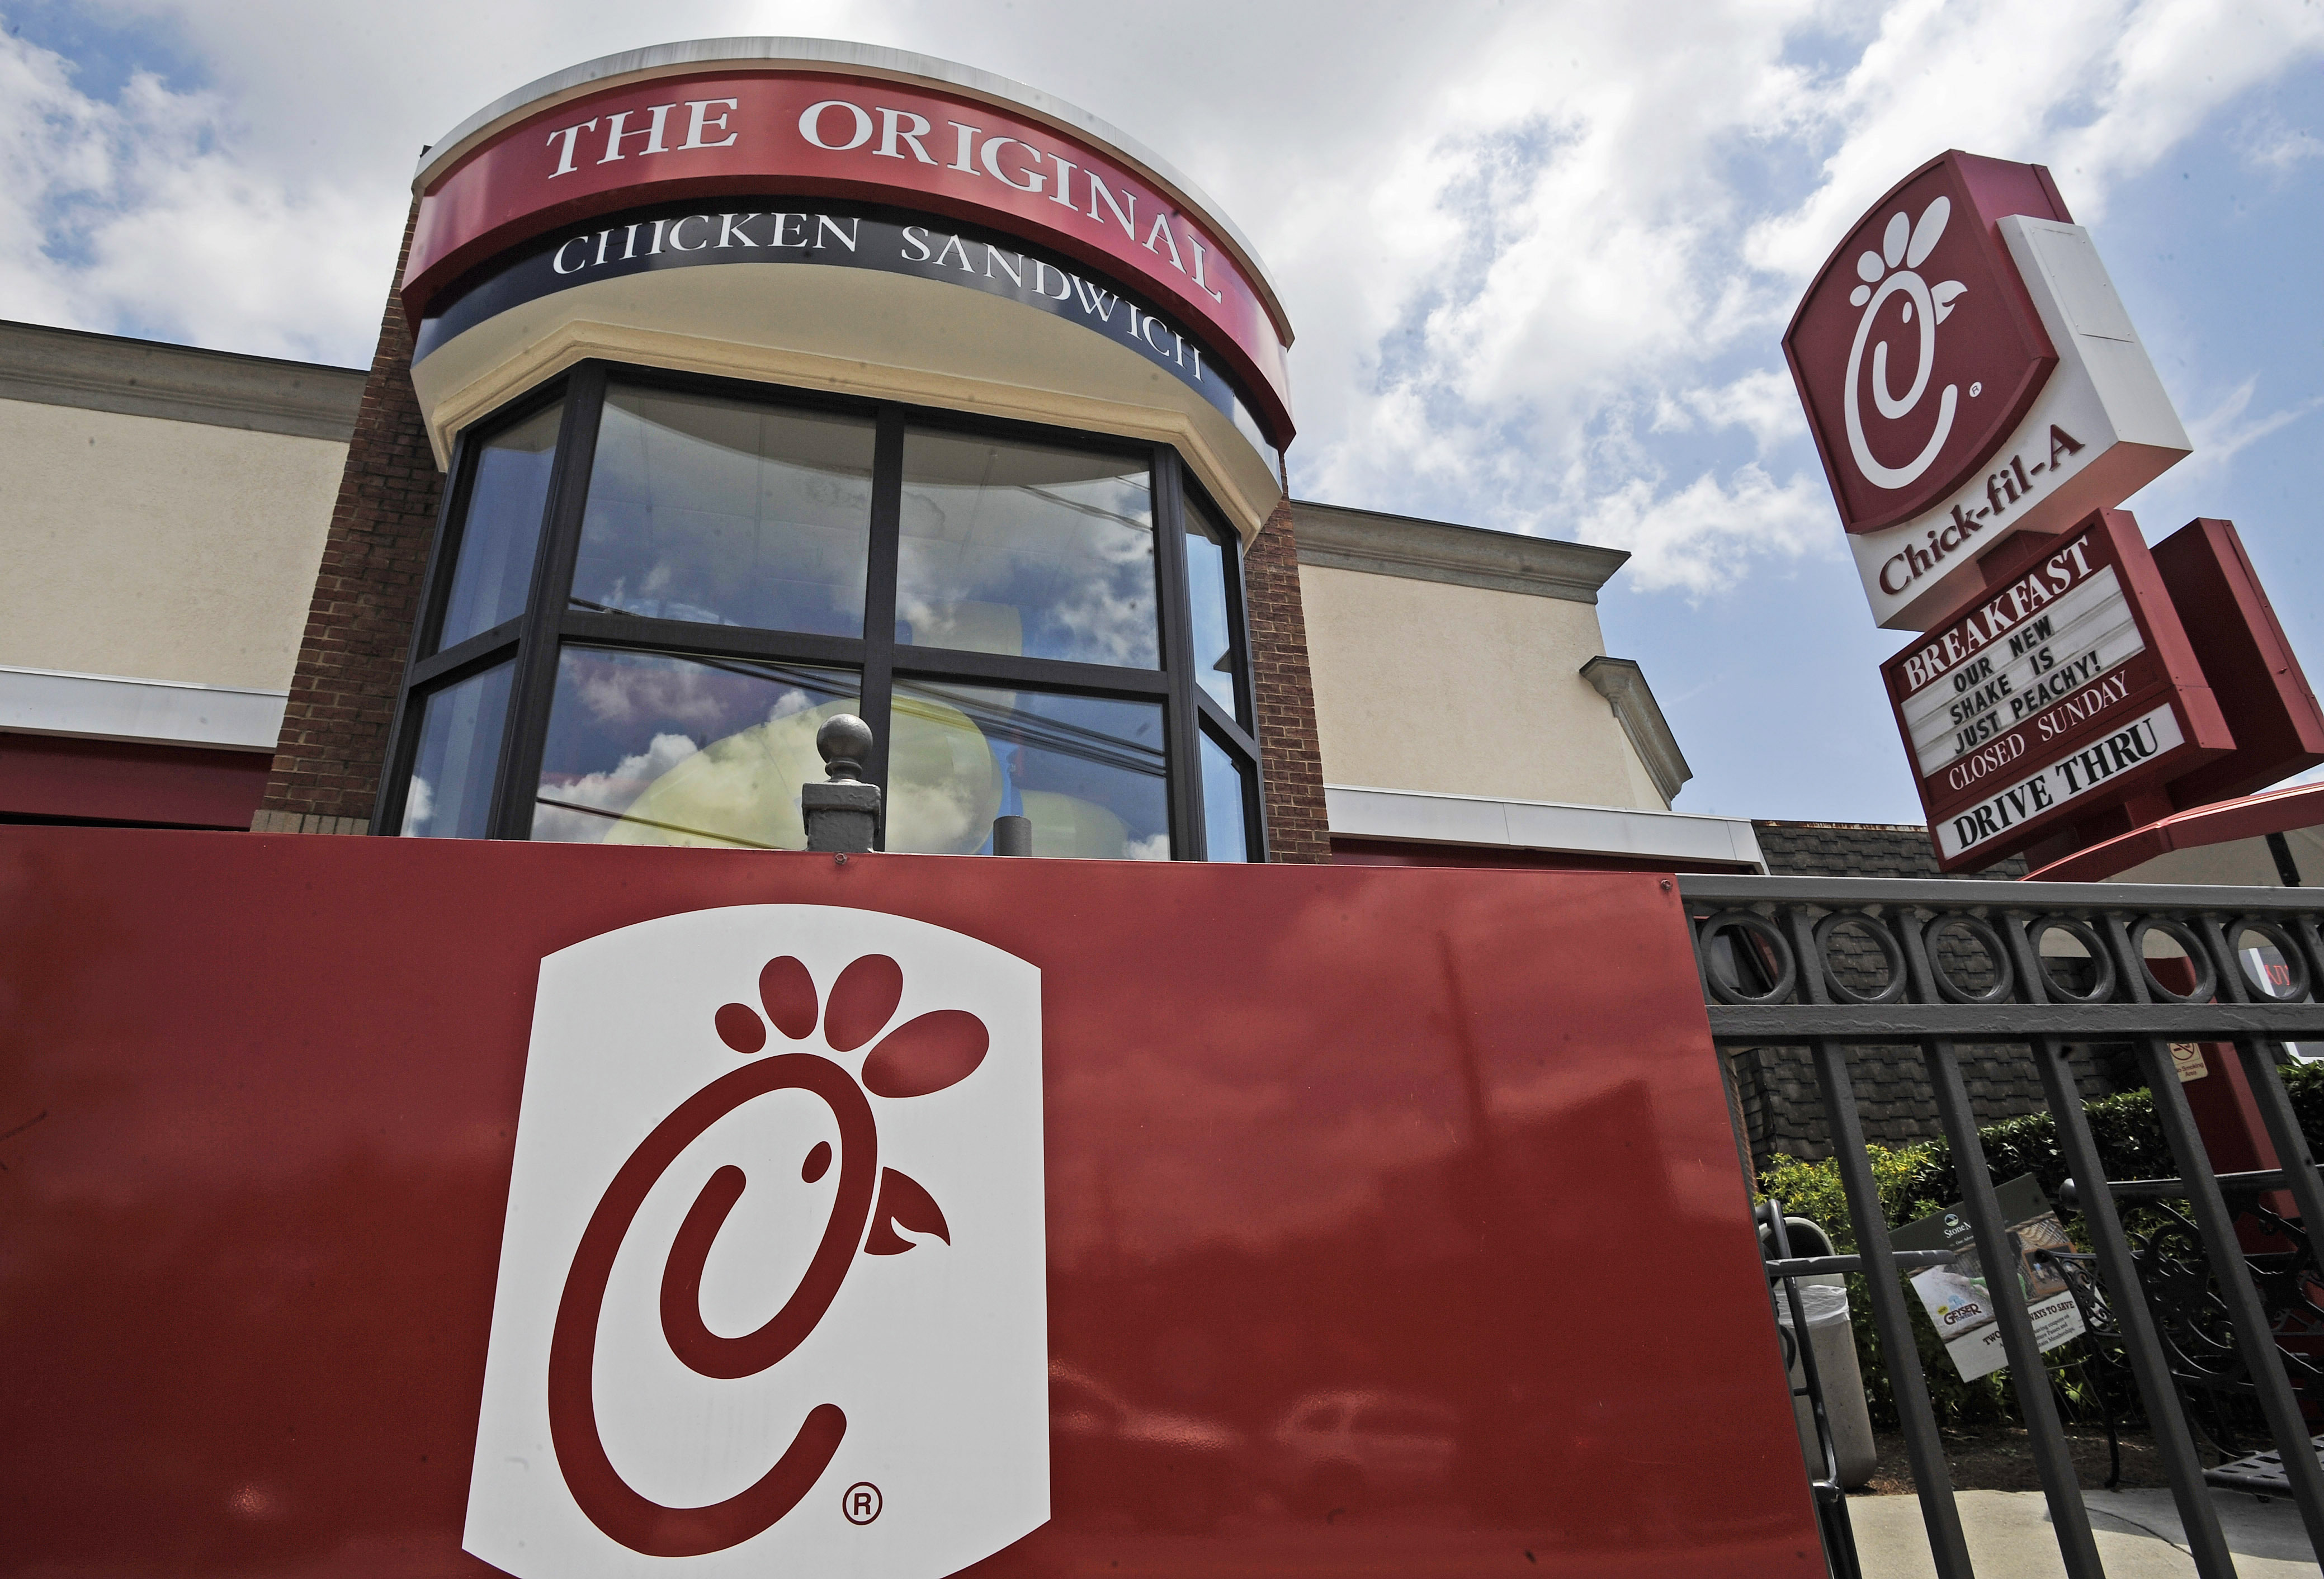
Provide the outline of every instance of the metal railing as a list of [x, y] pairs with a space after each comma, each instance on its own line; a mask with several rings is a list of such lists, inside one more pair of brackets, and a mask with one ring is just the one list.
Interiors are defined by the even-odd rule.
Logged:
[[[2199, 1574], [2221, 1579], [2236, 1571], [2206, 1487], [2200, 1461], [2065, 1051], [2069, 1043], [2128, 1043], [2136, 1057], [2311, 1545], [2324, 1555], [2324, 1476], [2220, 1185], [2174, 1069], [2171, 1042], [2232, 1043], [2304, 1223], [2324, 1223], [2324, 1187], [2276, 1068], [2280, 1041], [2324, 1039], [2324, 895], [2310, 891], [1905, 880], [1681, 876], [1713, 1036], [1721, 1047], [1805, 1047], [1814, 1067], [1936, 1569], [1941, 1579], [1965, 1579], [1973, 1573], [1850, 1079], [1849, 1047], [1914, 1045], [1924, 1060], [1982, 1265], [1995, 1270], [2015, 1264], [1956, 1046], [2020, 1047], [2038, 1074], [2089, 1226], [2094, 1251]], [[2009, 1277], [1990, 1279], [2010, 1375], [2067, 1574], [2078, 1579], [2104, 1574], [2030, 1317]]]

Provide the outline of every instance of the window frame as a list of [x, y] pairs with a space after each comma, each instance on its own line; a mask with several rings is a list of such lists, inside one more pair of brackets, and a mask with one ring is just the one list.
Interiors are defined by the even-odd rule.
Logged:
[[[1257, 737], [1257, 699], [1247, 614], [1248, 592], [1244, 547], [1224, 513], [1197, 480], [1186, 475], [1171, 452], [1182, 497], [1176, 516], [1182, 535], [1189, 514], [1184, 504], [1189, 498], [1235, 540], [1224, 558], [1231, 570], [1227, 577], [1227, 616], [1235, 662], [1233, 679], [1240, 718], [1224, 708], [1193, 677], [1191, 598], [1183, 590], [1177, 604], [1181, 624], [1180, 651], [1187, 653], [1189, 693], [1202, 730], [1223, 750], [1241, 776], [1248, 862], [1260, 863], [1269, 859], [1261, 756]], [[1193, 770], [1199, 791], [1200, 768], [1198, 755]], [[1182, 542], [1177, 554], [1182, 569], [1185, 561]], [[1202, 859], [1209, 859], [1206, 843]]]
[[[1185, 533], [1190, 496], [1217, 522], [1228, 520], [1185, 468], [1174, 446], [1028, 422], [633, 365], [584, 360], [463, 431], [457, 439], [422, 584], [371, 825], [375, 835], [399, 835], [426, 697], [498, 662], [514, 659], [510, 704], [499, 751], [487, 837], [529, 840], [538, 780], [561, 651], [567, 643], [682, 657], [747, 659], [851, 669], [860, 675], [862, 714], [877, 724], [865, 780], [887, 787], [890, 721], [898, 680], [981, 685], [1162, 704], [1167, 828], [1175, 860], [1207, 860], [1199, 738], [1210, 735], [1241, 771], [1249, 861], [1265, 860], [1266, 841], [1258, 740], [1195, 680]], [[613, 383], [868, 419], [875, 429], [863, 636], [845, 637], [601, 613], [568, 607], [604, 400]], [[921, 646], [895, 641], [904, 440], [908, 428], [1084, 450], [1147, 465], [1152, 494], [1159, 668], [1148, 669]], [[493, 437], [561, 399], [564, 408], [527, 604], [519, 616], [442, 651], [436, 650], [481, 450]], [[1242, 548], [1237, 538], [1226, 588], [1238, 695], [1245, 716], [1254, 716]]]

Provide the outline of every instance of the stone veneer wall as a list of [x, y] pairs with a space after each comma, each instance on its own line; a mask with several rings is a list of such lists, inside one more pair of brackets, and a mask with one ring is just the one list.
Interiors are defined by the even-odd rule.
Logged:
[[[1760, 821], [1753, 826], [1770, 874], [1853, 878], [1940, 878], [1924, 826]], [[1817, 1160], [1831, 1155], [1824, 1109], [1808, 1052], [1803, 1048], [1756, 1048], [1731, 1053], [1729, 1067], [1755, 1166], [1763, 1167], [1777, 1153]], [[1932, 1086], [1918, 1048], [1910, 1046], [1850, 1048], [1850, 1071], [1867, 1140], [1887, 1147], [1907, 1144], [1941, 1135]], [[2040, 1078], [2024, 1048], [1959, 1048], [1962, 1074], [1980, 1123], [2044, 1110]], [[2110, 1094], [2133, 1077], [2128, 1069], [2076, 1046], [2070, 1053], [2085, 1100]], [[2015, 857], [1975, 876], [1988, 881], [2023, 878], [2025, 863]]]
[[[1941, 876], [1926, 827], [1921, 826], [1766, 821], [1755, 821], [1754, 828], [1771, 874], [1881, 878], [1937, 878]], [[2017, 880], [2028, 870], [2022, 856], [2013, 856], [1964, 880]]]
[[[391, 289], [323, 553], [272, 770], [252, 831], [360, 835], [368, 831], [444, 482], [429, 444], [410, 373], [410, 342], [398, 296]], [[394, 277], [400, 281], [411, 236], [409, 220]]]
[[1292, 509], [1287, 497], [1279, 503], [1243, 558], [1257, 736], [1260, 748], [1269, 860], [1277, 863], [1328, 863], [1330, 849], [1320, 750], [1304, 618]]

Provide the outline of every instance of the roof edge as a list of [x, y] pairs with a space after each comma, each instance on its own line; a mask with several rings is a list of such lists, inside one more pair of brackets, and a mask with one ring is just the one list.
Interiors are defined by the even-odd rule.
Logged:
[[1596, 604], [1598, 592], [1631, 556], [1626, 551], [1570, 541], [1294, 499], [1294, 532], [1299, 563]]
[[1708, 813], [1543, 801], [1328, 782], [1323, 787], [1331, 833], [1343, 837], [1708, 862], [1748, 867], [1764, 874], [1766, 866], [1750, 820]]
[[368, 374], [364, 371], [0, 319], [0, 400], [102, 411], [347, 443], [353, 433]]
[[1616, 717], [1667, 807], [1693, 775], [1643, 674], [1642, 667], [1635, 660], [1600, 654], [1581, 666], [1579, 672], [1609, 704]]

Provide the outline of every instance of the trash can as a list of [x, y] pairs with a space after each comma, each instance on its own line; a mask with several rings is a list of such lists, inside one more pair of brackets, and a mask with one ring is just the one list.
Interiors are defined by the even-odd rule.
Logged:
[[[1797, 1288], [1814, 1358], [1841, 1486], [1853, 1489], [1868, 1483], [1877, 1464], [1865, 1388], [1852, 1332], [1845, 1276], [1825, 1274], [1789, 1279]], [[1807, 1384], [1795, 1340], [1791, 1302], [1785, 1296], [1785, 1279], [1770, 1283], [1775, 1314], [1790, 1360], [1789, 1381], [1802, 1447], [1812, 1474], [1821, 1475], [1825, 1468], [1810, 1400], [1802, 1390]], [[1791, 1253], [1797, 1258], [1834, 1254], [1828, 1236], [1810, 1219], [1786, 1216], [1785, 1228]], [[1774, 1255], [1772, 1237], [1763, 1227], [1761, 1238], [1769, 1257]]]

